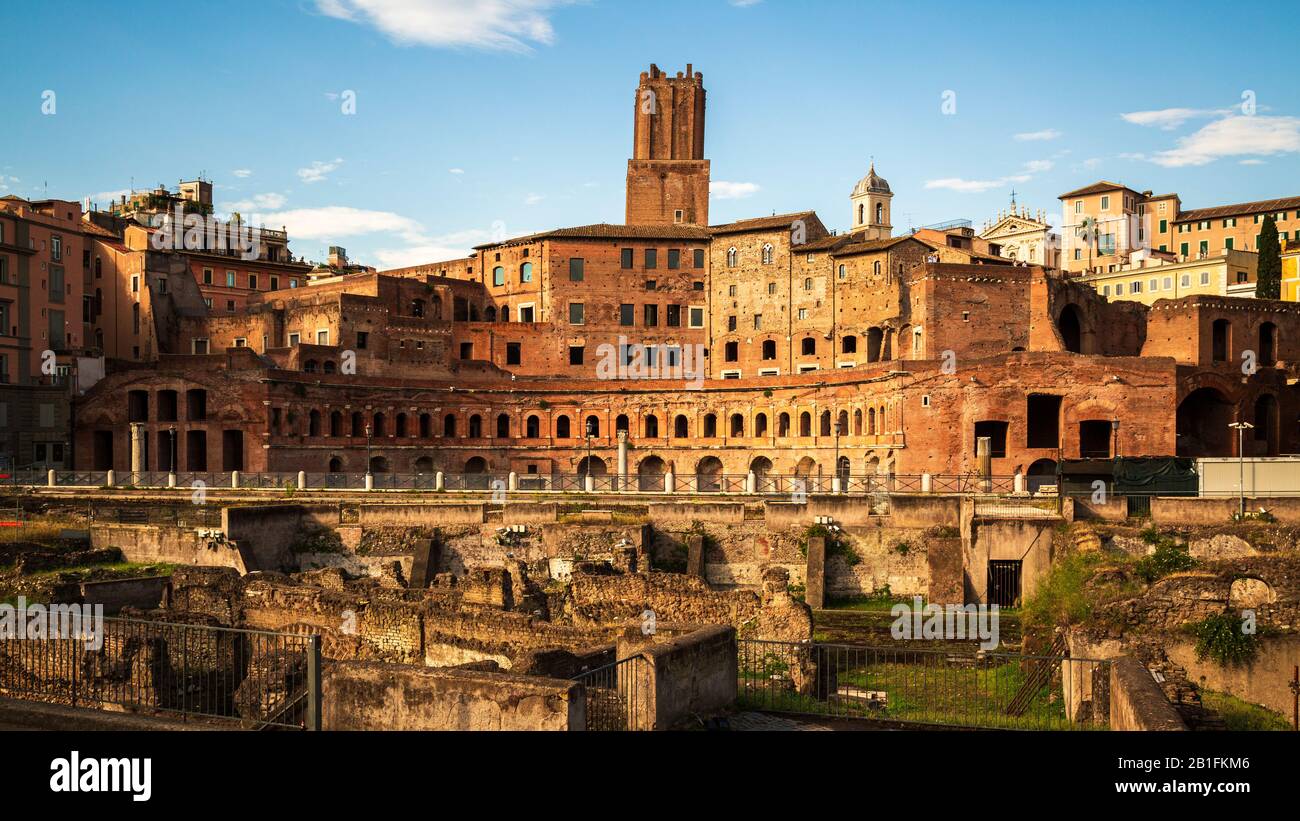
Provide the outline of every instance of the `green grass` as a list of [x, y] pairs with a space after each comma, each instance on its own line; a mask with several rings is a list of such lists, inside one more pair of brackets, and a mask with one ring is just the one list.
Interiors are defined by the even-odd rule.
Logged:
[[1026, 674], [1017, 662], [972, 667], [899, 663], [881, 663], [841, 670], [838, 677], [839, 690], [849, 687], [887, 693], [886, 706], [881, 710], [847, 697], [823, 701], [794, 692], [786, 678], [787, 664], [772, 655], [741, 672], [740, 705], [754, 709], [867, 718], [893, 721], [1004, 729], [1097, 729], [1093, 725], [1073, 724], [1067, 718], [1058, 685], [1046, 684], [1034, 695], [1024, 713], [1010, 717], [1006, 709], [1024, 683]]
[[52, 577], [62, 574], [71, 574], [78, 577], [86, 577], [98, 573], [116, 578], [124, 578], [136, 575], [143, 576], [170, 575], [178, 565], [171, 563], [147, 563], [116, 562], [55, 568], [30, 574], [29, 578], [36, 579]]
[[1219, 715], [1223, 719], [1226, 730], [1265, 731], [1284, 731], [1291, 730], [1292, 726], [1283, 715], [1266, 708], [1247, 702], [1229, 694], [1202, 688], [1201, 697], [1203, 706]]

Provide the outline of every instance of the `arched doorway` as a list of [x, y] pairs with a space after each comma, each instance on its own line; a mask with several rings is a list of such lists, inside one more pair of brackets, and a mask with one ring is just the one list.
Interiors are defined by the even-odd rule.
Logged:
[[642, 491], [655, 492], [662, 492], [665, 488], [665, 480], [666, 466], [663, 460], [657, 456], [649, 456], [641, 461], [637, 468], [638, 484], [638, 489]]
[[1256, 443], [1255, 455], [1277, 456], [1279, 452], [1279, 415], [1277, 399], [1271, 394], [1263, 394], [1255, 401], [1253, 423], [1255, 427], [1252, 432]]
[[1026, 487], [1029, 492], [1036, 493], [1042, 486], [1057, 484], [1057, 466], [1055, 460], [1049, 459], [1039, 459], [1031, 464], [1026, 475]]
[[717, 492], [721, 490], [721, 484], [723, 468], [722, 462], [716, 457], [711, 456], [700, 459], [696, 469], [697, 487], [699, 492]]
[[584, 477], [589, 474], [594, 477], [606, 476], [607, 472], [607, 466], [603, 459], [599, 457], [593, 456], [591, 457], [585, 457], [579, 461], [577, 468], [577, 475]]
[[1232, 456], [1234, 451], [1232, 433], [1228, 426], [1234, 419], [1234, 407], [1219, 389], [1211, 387], [1202, 387], [1192, 392], [1179, 404], [1176, 414], [1176, 456], [1192, 457]]
[[773, 468], [773, 463], [766, 457], [760, 456], [753, 459], [750, 464], [749, 469], [755, 476], [755, 485], [757, 492], [776, 492], [776, 481], [769, 475]]
[[425, 456], [417, 458], [414, 462], [414, 470], [418, 473], [428, 473], [433, 472], [433, 461], [431, 457]]
[[1075, 353], [1083, 353], [1082, 348], [1083, 326], [1082, 318], [1079, 308], [1072, 303], [1063, 308], [1057, 323], [1065, 350]]
[[387, 458], [381, 455], [371, 456], [369, 464], [370, 473], [375, 474], [389, 473], [389, 466]]

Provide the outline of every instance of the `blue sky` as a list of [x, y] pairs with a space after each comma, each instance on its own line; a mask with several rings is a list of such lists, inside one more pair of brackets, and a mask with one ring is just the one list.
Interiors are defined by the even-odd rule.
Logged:
[[[355, 260], [387, 267], [454, 256], [494, 235], [621, 219], [636, 81], [652, 61], [672, 73], [693, 62], [709, 89], [706, 146], [715, 184], [711, 222], [813, 208], [832, 229], [849, 220], [848, 193], [872, 157], [894, 190], [894, 230], [959, 218], [981, 223], [1006, 205], [1012, 188], [1030, 208], [1059, 209], [1057, 194], [1103, 178], [1158, 192], [1177, 191], [1189, 208], [1300, 194], [1300, 99], [1293, 56], [1293, 1], [1263, 2], [1224, 21], [1221, 3], [917, 3], [715, 0], [553, 2], [546, 0], [284, 0], [119, 4], [51, 0], [0, 5], [5, 81], [0, 88], [0, 194], [107, 200], [112, 193], [206, 175], [215, 182], [217, 206], [290, 227], [293, 251], [320, 260], [329, 244], [345, 245]], [[355, 92], [355, 115], [341, 112], [346, 91]], [[53, 90], [54, 114], [42, 113], [44, 92]]]

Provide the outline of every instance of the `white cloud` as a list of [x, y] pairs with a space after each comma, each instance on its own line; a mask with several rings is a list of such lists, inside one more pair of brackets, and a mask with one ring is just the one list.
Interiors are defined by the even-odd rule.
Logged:
[[454, 175], [462, 175], [466, 172], [461, 168], [452, 168], [447, 172]]
[[525, 197], [524, 204], [530, 206], [538, 204], [545, 199], [544, 195], [534, 193], [530, 193]]
[[242, 179], [251, 176], [253, 172], [249, 169], [236, 169], [231, 173], [234, 177]]
[[254, 195], [250, 198], [220, 204], [225, 213], [238, 212], [242, 214], [246, 213], [264, 211], [271, 211], [282, 208], [287, 200], [282, 194], [271, 192]]
[[392, 212], [368, 210], [342, 206], [328, 206], [317, 208], [291, 209], [286, 211], [258, 212], [245, 215], [250, 223], [274, 227], [285, 226], [292, 238], [331, 240], [379, 233], [394, 234], [411, 243], [427, 242], [423, 227], [416, 221]]
[[720, 180], [710, 182], [710, 193], [713, 198], [721, 200], [739, 199], [751, 196], [760, 190], [760, 186], [754, 183], [746, 182], [729, 182]]
[[926, 181], [923, 188], [930, 189], [943, 189], [961, 193], [980, 193], [1000, 187], [1004, 184], [1004, 180], [967, 180], [962, 178], [954, 177]]
[[548, 45], [554, 41], [554, 31], [547, 14], [551, 9], [568, 4], [572, 0], [316, 0], [316, 8], [321, 14], [355, 23], [373, 26], [398, 44], [440, 47], [464, 47], [521, 52], [531, 51], [533, 44]]
[[1266, 163], [1262, 160], [1258, 159], [1247, 159], [1243, 160], [1239, 160], [1239, 164], [1244, 165], [1262, 165]]
[[762, 0], [729, 0], [730, 4], [735, 7], [744, 8], [756, 5], [762, 2]]
[[332, 161], [323, 162], [321, 161], [314, 161], [309, 167], [297, 169], [297, 175], [303, 182], [308, 184], [318, 182], [326, 179], [328, 175], [338, 168], [343, 162], [343, 158], [337, 158]]
[[1038, 131], [1018, 133], [1014, 135], [1014, 139], [1020, 141], [1044, 141], [1057, 139], [1062, 136], [1062, 132], [1055, 129], [1050, 128]]
[[1121, 114], [1122, 119], [1129, 123], [1145, 127], [1154, 127], [1164, 130], [1174, 130], [1191, 119], [1219, 116], [1225, 114], [1227, 110], [1181, 108], [1176, 107], [1164, 109], [1133, 112]]
[[[113, 191], [106, 191], [94, 193], [87, 195], [92, 202], [97, 204], [102, 207], [115, 200], [119, 200], [124, 196], [130, 196], [131, 192], [130, 189], [120, 189]], [[16, 182], [11, 176], [10, 180]]]
[[959, 177], [942, 178], [926, 181], [923, 188], [948, 190], [960, 193], [981, 193], [1011, 184], [1028, 182], [1033, 179], [1035, 174], [1050, 170], [1055, 164], [1049, 160], [1034, 160], [1025, 163], [1023, 172], [1004, 176], [996, 179], [986, 179], [972, 180]]
[[1204, 126], [1192, 134], [1179, 139], [1175, 148], [1157, 152], [1148, 159], [1163, 167], [1180, 167], [1205, 165], [1223, 157], [1260, 155], [1267, 156], [1284, 153], [1300, 152], [1300, 118], [1258, 115], [1252, 116], [1237, 115], [1223, 118]]
[[402, 248], [383, 248], [374, 253], [382, 269], [405, 267], [440, 261], [467, 257], [474, 246], [493, 240], [492, 231], [480, 229], [471, 229], [428, 238], [423, 242]]

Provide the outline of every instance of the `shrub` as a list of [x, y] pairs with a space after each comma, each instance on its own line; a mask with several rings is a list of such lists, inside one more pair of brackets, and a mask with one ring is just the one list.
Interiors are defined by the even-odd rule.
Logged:
[[1136, 574], [1148, 583], [1173, 573], [1189, 570], [1197, 564], [1196, 559], [1191, 556], [1187, 549], [1170, 541], [1159, 543], [1153, 553], [1138, 560], [1135, 566]]
[[1211, 658], [1222, 667], [1246, 665], [1253, 661], [1258, 651], [1257, 634], [1245, 632], [1240, 618], [1230, 613], [1221, 613], [1207, 618], [1188, 627], [1189, 632], [1197, 639], [1195, 647], [1198, 659]]
[[840, 532], [833, 531], [822, 524], [815, 524], [808, 527], [801, 537], [799, 544], [800, 554], [806, 558], [809, 540], [813, 537], [820, 537], [824, 539], [825, 545], [825, 555], [827, 562], [834, 556], [840, 556], [848, 566], [858, 565], [862, 559], [851, 548]]
[[1093, 605], [1084, 589], [1103, 557], [1095, 553], [1074, 553], [1055, 563], [1032, 595], [1023, 603], [1022, 618], [1025, 626], [1041, 629], [1049, 633], [1056, 627], [1085, 622], [1091, 614]]

